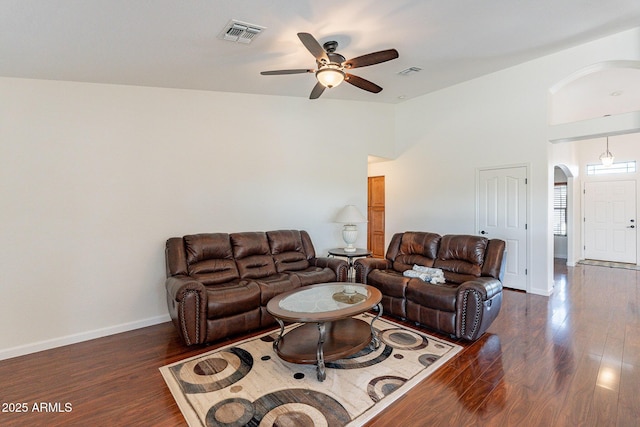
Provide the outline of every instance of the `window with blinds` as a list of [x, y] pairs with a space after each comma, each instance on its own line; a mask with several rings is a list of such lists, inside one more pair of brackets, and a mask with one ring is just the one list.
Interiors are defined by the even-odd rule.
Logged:
[[567, 235], [567, 185], [563, 183], [564, 184], [555, 184], [554, 189], [554, 222], [553, 227], [554, 235], [565, 236]]

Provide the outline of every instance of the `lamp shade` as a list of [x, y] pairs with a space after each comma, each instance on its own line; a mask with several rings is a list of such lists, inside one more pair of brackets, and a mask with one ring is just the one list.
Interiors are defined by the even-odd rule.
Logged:
[[328, 88], [334, 87], [338, 85], [343, 81], [345, 77], [345, 73], [338, 69], [331, 67], [320, 69], [320, 70], [316, 72], [316, 77], [319, 82], [324, 86]]
[[603, 165], [603, 166], [608, 167], [612, 166], [614, 162], [614, 157], [612, 153], [609, 150], [608, 136], [607, 135], [606, 142], [606, 151], [600, 155], [599, 159], [600, 159]]
[[334, 220], [335, 222], [340, 223], [349, 224], [364, 223], [368, 221], [360, 212], [355, 205], [347, 205], [339, 211]]
[[614, 156], [609, 152], [605, 152], [598, 158], [602, 161], [603, 166], [608, 167], [612, 166], [614, 162]]

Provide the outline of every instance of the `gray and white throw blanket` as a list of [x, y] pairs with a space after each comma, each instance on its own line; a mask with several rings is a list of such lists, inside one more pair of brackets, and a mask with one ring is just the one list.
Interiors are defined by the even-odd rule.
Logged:
[[432, 268], [418, 265], [414, 265], [411, 270], [405, 270], [402, 274], [406, 277], [413, 277], [418, 278], [426, 282], [433, 284], [442, 284], [446, 282], [444, 276], [443, 270], [436, 268]]

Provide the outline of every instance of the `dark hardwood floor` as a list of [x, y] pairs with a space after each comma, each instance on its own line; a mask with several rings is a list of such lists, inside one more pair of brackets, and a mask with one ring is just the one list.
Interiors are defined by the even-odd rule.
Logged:
[[[505, 290], [502, 311], [486, 335], [474, 343], [458, 342], [465, 347], [456, 358], [406, 394], [368, 425], [381, 426], [640, 426], [640, 288], [638, 271], [591, 266], [566, 267], [557, 262], [554, 293], [550, 298]], [[216, 346], [189, 348], [182, 346], [170, 322], [138, 330], [7, 360], [0, 362], [0, 426], [104, 425], [180, 426], [186, 424], [158, 370], [160, 366], [210, 350]], [[27, 403], [26, 413], [7, 412], [22, 403]], [[34, 412], [34, 406], [48, 411]]]

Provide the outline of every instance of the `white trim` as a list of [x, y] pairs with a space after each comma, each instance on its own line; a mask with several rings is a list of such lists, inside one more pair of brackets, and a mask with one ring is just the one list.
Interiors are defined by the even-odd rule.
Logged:
[[25, 355], [81, 342], [129, 331], [166, 322], [171, 320], [169, 315], [157, 316], [136, 321], [84, 332], [32, 343], [7, 349], [0, 350], [0, 360], [2, 360]]
[[640, 132], [640, 111], [633, 111], [614, 115], [583, 120], [581, 121], [565, 123], [548, 126], [548, 140], [552, 143], [556, 143], [569, 142], [590, 139], [601, 138], [608, 136], [614, 136]]
[[554, 291], [555, 283], [554, 281], [551, 281], [548, 290], [543, 290], [539, 288], [534, 289], [529, 293], [536, 295], [548, 297], [552, 295]]

